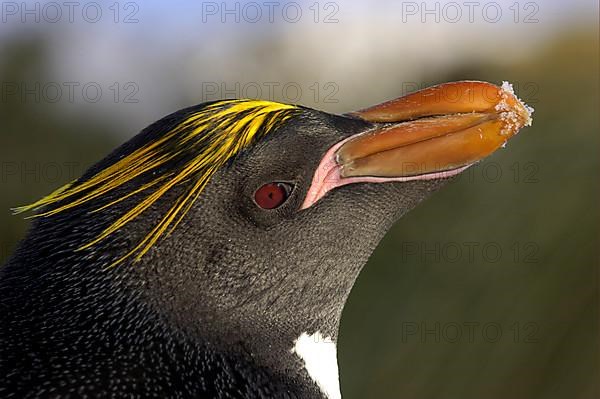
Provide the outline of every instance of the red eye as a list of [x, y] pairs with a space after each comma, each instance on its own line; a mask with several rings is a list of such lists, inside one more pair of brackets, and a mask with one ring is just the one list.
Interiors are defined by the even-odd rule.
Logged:
[[257, 205], [264, 209], [273, 209], [278, 207], [284, 203], [288, 197], [291, 191], [290, 185], [285, 183], [269, 183], [260, 187], [254, 194], [254, 198]]

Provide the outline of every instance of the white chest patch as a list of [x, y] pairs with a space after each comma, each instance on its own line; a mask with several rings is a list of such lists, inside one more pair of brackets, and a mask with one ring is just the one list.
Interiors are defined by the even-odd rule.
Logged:
[[341, 395], [339, 383], [339, 376], [337, 358], [337, 351], [336, 344], [328, 337], [323, 337], [320, 332], [310, 335], [303, 333], [295, 342], [291, 352], [296, 354], [304, 361], [306, 370], [310, 376], [316, 383], [328, 399], [341, 399]]

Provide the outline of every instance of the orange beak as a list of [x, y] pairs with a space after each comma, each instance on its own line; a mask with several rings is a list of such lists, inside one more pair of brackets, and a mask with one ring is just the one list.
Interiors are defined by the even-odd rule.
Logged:
[[370, 122], [385, 123], [383, 127], [358, 135], [342, 144], [336, 152], [336, 161], [339, 165], [341, 178], [362, 176], [385, 177], [407, 177], [447, 171], [467, 166], [486, 157], [502, 146], [524, 126], [531, 124], [531, 110], [515, 96], [510, 85], [506, 83], [499, 87], [489, 83], [472, 81], [463, 81], [434, 86], [397, 99], [349, 114]]
[[374, 129], [350, 137], [338, 143], [327, 151], [316, 171], [301, 209], [308, 208], [333, 188], [348, 184], [366, 182], [377, 183], [445, 178], [455, 175], [474, 163], [486, 157], [502, 146], [523, 127], [531, 124], [532, 109], [519, 100], [514, 94], [510, 84], [505, 83], [500, 87], [489, 83], [473, 81], [461, 81], [434, 86], [397, 99], [346, 115], [374, 123]]

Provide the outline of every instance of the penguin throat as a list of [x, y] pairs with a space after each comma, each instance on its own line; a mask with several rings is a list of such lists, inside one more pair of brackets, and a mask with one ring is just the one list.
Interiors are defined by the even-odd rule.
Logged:
[[336, 344], [331, 337], [325, 337], [318, 331], [311, 335], [303, 332], [294, 342], [294, 346], [290, 351], [297, 355], [304, 363], [304, 367], [311, 378], [319, 387], [327, 399], [341, 399], [341, 394], [339, 382], [339, 375], [337, 359], [337, 349]]

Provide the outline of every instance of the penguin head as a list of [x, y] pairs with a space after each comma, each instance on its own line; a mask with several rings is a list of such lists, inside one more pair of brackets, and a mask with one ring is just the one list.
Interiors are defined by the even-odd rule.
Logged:
[[179, 330], [226, 340], [228, 336], [271, 336], [275, 342], [318, 331], [325, 336], [336, 337], [342, 308], [358, 274], [382, 237], [395, 221], [462, 170], [493, 152], [529, 121], [529, 112], [509, 91], [482, 82], [459, 82], [435, 87], [347, 115], [333, 115], [303, 107], [262, 101], [230, 100], [204, 104], [179, 111], [156, 122], [91, 169], [82, 178], [21, 211], [37, 210], [41, 228], [55, 229], [52, 256], [77, 257], [76, 267], [101, 269], [115, 279], [127, 281], [127, 288]]

